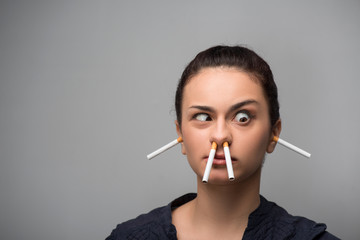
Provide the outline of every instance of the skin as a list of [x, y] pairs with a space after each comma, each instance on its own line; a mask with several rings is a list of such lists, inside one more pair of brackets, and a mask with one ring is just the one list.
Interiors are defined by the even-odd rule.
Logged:
[[[172, 214], [172, 220], [177, 229], [179, 239], [241, 239], [246, 228], [249, 214], [259, 206], [260, 200], [259, 194], [261, 169], [265, 153], [272, 153], [277, 143], [272, 140], [273, 136], [279, 136], [281, 129], [281, 123], [280, 118], [273, 127], [270, 124], [269, 107], [262, 88], [258, 82], [248, 74], [234, 68], [224, 67], [204, 68], [191, 79], [184, 89], [182, 108], [182, 124], [175, 122], [178, 135], [183, 138], [182, 153], [187, 156], [188, 162], [197, 176], [198, 190], [198, 196], [193, 200], [174, 210]], [[202, 179], [212, 142], [216, 142], [218, 146], [210, 174], [209, 180], [207, 184], [202, 183]], [[229, 181], [225, 163], [224, 153], [222, 145], [226, 140], [229, 144], [235, 179], [234, 181]]]

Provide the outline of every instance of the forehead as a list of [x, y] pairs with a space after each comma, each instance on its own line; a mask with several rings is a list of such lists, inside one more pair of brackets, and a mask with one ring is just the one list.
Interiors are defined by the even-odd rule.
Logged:
[[266, 103], [266, 102], [262, 87], [259, 82], [259, 81], [249, 74], [235, 68], [223, 67], [218, 67], [214, 68], [206, 68], [202, 70], [196, 75], [192, 77], [184, 88], [183, 105], [190, 104], [194, 102], [204, 104], [226, 103], [229, 104], [251, 98], [261, 103]]

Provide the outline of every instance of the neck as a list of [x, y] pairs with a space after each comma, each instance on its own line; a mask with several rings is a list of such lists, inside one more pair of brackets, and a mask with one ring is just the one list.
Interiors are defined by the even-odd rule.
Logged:
[[244, 225], [243, 227], [246, 228], [249, 215], [259, 206], [260, 202], [259, 189], [260, 191], [260, 178], [261, 168], [255, 174], [248, 179], [244, 181], [233, 182], [227, 185], [214, 185], [210, 183], [206, 184], [202, 183], [200, 177], [198, 180], [198, 195], [194, 202], [194, 218], [202, 222], [206, 219], [210, 224], [214, 224], [219, 227], [219, 226]]
[[242, 239], [244, 233], [248, 223], [249, 215], [259, 206], [260, 202], [259, 190], [260, 186], [260, 178], [261, 168], [245, 180], [237, 179], [229, 184], [221, 185], [214, 185], [210, 180], [208, 184], [202, 183], [200, 178], [198, 178], [198, 195], [194, 200], [187, 203], [174, 210], [172, 214], [172, 221], [178, 231], [178, 239]]

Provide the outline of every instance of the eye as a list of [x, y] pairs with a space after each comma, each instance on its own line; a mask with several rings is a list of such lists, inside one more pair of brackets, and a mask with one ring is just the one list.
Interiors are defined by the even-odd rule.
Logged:
[[194, 117], [196, 120], [201, 121], [210, 121], [211, 119], [209, 115], [205, 113], [198, 113], [200, 114], [196, 114]]
[[237, 113], [234, 119], [236, 119], [234, 120], [240, 123], [248, 123], [246, 122], [250, 121], [251, 117], [250, 114], [247, 113], [242, 111], [242, 112]]

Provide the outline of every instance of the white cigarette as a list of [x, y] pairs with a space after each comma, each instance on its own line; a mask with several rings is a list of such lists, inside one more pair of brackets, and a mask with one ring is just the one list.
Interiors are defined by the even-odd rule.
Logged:
[[234, 174], [232, 164], [231, 156], [230, 154], [228, 142], [224, 142], [223, 144], [225, 156], [226, 164], [228, 173], [228, 177], [230, 181], [234, 180], [235, 178], [234, 179]]
[[147, 157], [149, 160], [160, 154], [174, 146], [181, 142], [182, 142], [182, 138], [180, 137], [176, 139], [155, 151], [151, 153], [148, 155], [147, 156]]
[[212, 144], [212, 145], [209, 155], [205, 170], [204, 175], [202, 181], [202, 182], [207, 183], [209, 178], [210, 170], [211, 172], [212, 165], [216, 151], [217, 145], [214, 141]]
[[311, 154], [291, 144], [283, 140], [276, 136], [274, 136], [273, 140], [286, 147], [304, 156], [308, 158], [310, 158]]

